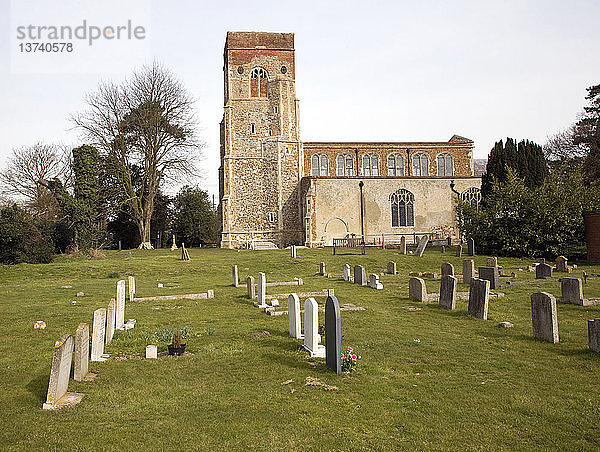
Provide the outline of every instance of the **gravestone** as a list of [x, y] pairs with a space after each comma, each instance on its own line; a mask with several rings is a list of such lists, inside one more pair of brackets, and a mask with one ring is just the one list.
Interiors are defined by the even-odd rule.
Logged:
[[291, 258], [296, 258], [296, 247], [295, 245], [291, 245], [290, 250], [291, 254]]
[[354, 283], [363, 286], [367, 285], [367, 281], [366, 272], [364, 267], [360, 265], [356, 265], [354, 268]]
[[318, 357], [325, 358], [325, 346], [319, 345], [318, 322], [318, 304], [314, 298], [308, 298], [305, 303], [304, 310], [304, 348], [309, 351], [311, 357]]
[[425, 302], [428, 301], [426, 286], [424, 280], [420, 278], [416, 277], [411, 277], [409, 280], [409, 299], [421, 302]]
[[320, 276], [325, 276], [326, 274], [325, 263], [321, 261], [319, 271]]
[[543, 263], [539, 263], [536, 267], [536, 279], [544, 279], [551, 278], [552, 276], [552, 268], [550, 265]]
[[568, 266], [568, 260], [566, 257], [562, 256], [558, 256], [556, 260], [556, 271], [559, 272], [565, 272], [569, 273], [573, 270]]
[[136, 291], [135, 283], [135, 279], [134, 276], [128, 276], [128, 286], [129, 300], [132, 301], [134, 300]]
[[442, 245], [441, 248], [441, 253], [445, 253], [446, 249], [444, 245]]
[[456, 246], [456, 257], [462, 257], [462, 244], [461, 246], [460, 244]]
[[76, 381], [83, 381], [88, 373], [89, 347], [89, 325], [86, 323], [80, 323], [77, 329], [74, 340], [74, 364], [73, 379]]
[[101, 308], [94, 311], [91, 351], [91, 361], [105, 361], [104, 352], [105, 335], [106, 317], [106, 308]]
[[441, 267], [441, 275], [444, 276], [454, 276], [454, 268], [452, 264], [448, 263], [444, 263]]
[[555, 297], [548, 293], [544, 292], [540, 292], [531, 294], [531, 308], [533, 332], [533, 337], [553, 343], [559, 342], [557, 312]]
[[301, 320], [300, 301], [296, 293], [291, 293], [288, 297], [288, 306], [289, 328], [289, 335], [294, 338], [299, 339], [303, 339], [303, 336], [301, 332]]
[[468, 238], [467, 241], [468, 255], [470, 256], [474, 256], [476, 255], [475, 246], [475, 242], [473, 238]]
[[578, 278], [561, 278], [560, 282], [561, 284], [561, 301], [566, 303], [570, 303], [583, 306], [587, 305], [586, 301], [583, 297], [583, 289], [582, 280]]
[[238, 269], [237, 265], [233, 265], [232, 268], [232, 284], [234, 287], [238, 287], [239, 286]]
[[379, 276], [375, 274], [371, 274], [370, 273], [369, 278], [368, 286], [372, 288], [380, 290], [383, 289], [383, 284], [379, 282]]
[[454, 276], [450, 275], [445, 275], [447, 276], [442, 276], [441, 281], [439, 300], [439, 304], [444, 307], [451, 310], [455, 310], [456, 300], [456, 296], [457, 280]]
[[471, 280], [475, 275], [475, 273], [474, 260], [468, 259], [470, 260], [463, 260], [463, 283], [466, 284], [470, 284]]
[[264, 308], [267, 306], [265, 302], [266, 290], [266, 278], [265, 273], [260, 272], [258, 275], [257, 294], [257, 302], [253, 305], [260, 308]]
[[335, 296], [329, 296], [326, 301], [325, 310], [325, 338], [326, 360], [326, 365], [333, 370], [339, 375], [342, 371], [341, 366], [341, 316], [339, 302]]
[[406, 238], [405, 236], [401, 236], [400, 243], [400, 253], [402, 254], [406, 254], [407, 250], [406, 242]]
[[476, 278], [472, 278], [470, 284], [468, 307], [468, 312], [475, 317], [487, 320], [489, 297], [490, 281]]
[[256, 293], [255, 280], [253, 276], [248, 276], [247, 279], [247, 295], [249, 299], [253, 299], [256, 298]]
[[349, 264], [345, 264], [343, 268], [343, 279], [346, 281], [350, 282], [351, 280], [351, 268]]
[[422, 257], [423, 254], [428, 243], [429, 239], [427, 235], [424, 235], [419, 241], [415, 252], [415, 256]]
[[124, 325], [125, 309], [125, 280], [121, 280], [117, 282], [116, 314], [115, 329], [122, 330]]
[[106, 334], [105, 343], [106, 345], [110, 344], [114, 335], [115, 328], [116, 314], [116, 299], [112, 298], [108, 305], [107, 311]]
[[387, 267], [387, 273], [389, 274], [396, 275], [397, 273], [397, 267], [395, 262], [388, 262]]
[[157, 359], [157, 346], [155, 345], [148, 345], [145, 350], [145, 355], [146, 359]]
[[497, 267], [498, 265], [497, 261], [497, 257], [487, 257], [486, 260], [486, 266], [489, 267]]
[[332, 287], [331, 289], [327, 289], [327, 296], [333, 296], [334, 294], [334, 290]]
[[478, 267], [478, 275], [479, 279], [487, 280], [490, 281], [490, 289], [494, 290], [498, 288], [500, 283], [499, 282], [499, 271], [498, 267]]
[[73, 354], [74, 344], [73, 336], [69, 334], [64, 334], [55, 342], [46, 401], [43, 405], [43, 410], [52, 410], [74, 405], [80, 402], [84, 395], [79, 393], [69, 393], [67, 392]]
[[543, 258], [537, 258], [535, 262], [539, 264], [545, 264], [545, 258], [541, 257]]
[[588, 320], [588, 342], [590, 350], [600, 354], [600, 319], [595, 319], [593, 320]]

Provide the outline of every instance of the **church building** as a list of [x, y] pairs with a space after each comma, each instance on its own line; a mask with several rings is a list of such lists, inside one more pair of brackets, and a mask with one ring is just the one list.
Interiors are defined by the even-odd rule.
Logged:
[[221, 236], [221, 247], [255, 249], [296, 245], [316, 246], [331, 245], [334, 238], [363, 237], [366, 243], [398, 243], [401, 236], [428, 233], [434, 238], [459, 237], [455, 213], [456, 199], [461, 198], [477, 206], [480, 199], [480, 177], [474, 177], [472, 140], [454, 134], [447, 142], [302, 142], [300, 133], [299, 101], [296, 97], [294, 33], [228, 32], [224, 52], [224, 114], [220, 126], [220, 147], [221, 165], [219, 169]]

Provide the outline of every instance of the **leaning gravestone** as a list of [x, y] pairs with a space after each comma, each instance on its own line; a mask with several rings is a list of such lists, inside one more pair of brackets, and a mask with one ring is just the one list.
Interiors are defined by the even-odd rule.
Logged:
[[326, 270], [325, 263], [323, 262], [320, 263], [319, 272], [320, 276], [325, 276], [326, 274]]
[[490, 289], [494, 290], [499, 287], [499, 272], [498, 267], [478, 267], [478, 273], [479, 279], [487, 280], [490, 281]]
[[561, 301], [566, 303], [570, 303], [583, 306], [588, 305], [583, 297], [583, 287], [581, 279], [577, 278], [560, 278], [561, 288]]
[[456, 299], [456, 295], [457, 279], [450, 275], [445, 275], [447, 276], [442, 276], [441, 281], [439, 300], [439, 304], [444, 307], [451, 310], [455, 310]]
[[76, 381], [83, 381], [88, 373], [89, 347], [89, 325], [86, 323], [81, 323], [77, 328], [74, 341], [74, 364], [73, 379]]
[[422, 257], [429, 240], [427, 235], [425, 235], [419, 240], [415, 253], [415, 255], [419, 257]]
[[101, 308], [94, 311], [91, 351], [91, 361], [104, 361], [107, 359], [103, 356], [104, 352], [105, 333], [106, 319], [106, 308]]
[[539, 263], [536, 267], [536, 279], [544, 279], [551, 278], [552, 276], [552, 268], [550, 265], [543, 263]]
[[266, 278], [265, 273], [261, 272], [258, 274], [257, 295], [257, 301], [254, 305], [262, 309], [262, 308], [266, 307], [265, 299], [266, 295]]
[[325, 351], [325, 346], [319, 345], [318, 322], [318, 304], [314, 298], [308, 298], [305, 303], [304, 312], [304, 347], [309, 353], [311, 357], [319, 357], [323, 358], [326, 356]]
[[476, 278], [471, 278], [468, 306], [468, 312], [475, 317], [487, 320], [489, 297], [490, 281]]
[[374, 289], [378, 289], [379, 290], [383, 289], [383, 284], [379, 282], [379, 276], [375, 274], [371, 274], [370, 273], [369, 278], [368, 286]]
[[448, 263], [444, 263], [441, 267], [441, 275], [444, 276], [454, 276], [454, 268], [452, 264]]
[[559, 272], [563, 272], [570, 273], [571, 269], [568, 265], [568, 260], [566, 257], [562, 256], [558, 256], [556, 260], [556, 271]]
[[400, 240], [400, 253], [402, 254], [406, 254], [407, 250], [406, 241], [406, 237], [404, 236], [402, 236]]
[[351, 280], [351, 268], [349, 264], [345, 264], [343, 268], [343, 279], [346, 281], [350, 282]]
[[468, 255], [470, 256], [474, 256], [476, 255], [475, 246], [475, 242], [473, 238], [468, 238], [467, 241]]
[[111, 342], [114, 335], [115, 328], [116, 312], [116, 301], [113, 297], [108, 305], [107, 311], [106, 332], [105, 344], [107, 345]]
[[387, 267], [387, 273], [392, 275], [396, 275], [397, 273], [397, 267], [395, 262], [388, 262]]
[[354, 283], [362, 286], [366, 286], [367, 282], [366, 271], [364, 267], [360, 265], [356, 265], [354, 268]]
[[64, 334], [55, 342], [54, 347], [51, 369], [47, 395], [46, 401], [43, 405], [43, 409], [48, 410], [52, 410], [74, 405], [80, 402], [84, 395], [79, 393], [67, 393], [72, 360], [73, 356], [74, 342], [73, 336], [68, 334]]
[[136, 291], [135, 283], [135, 279], [134, 276], [128, 276], [128, 284], [129, 300], [132, 301], [134, 300]]
[[489, 267], [497, 267], [498, 265], [497, 261], [497, 257], [487, 257], [486, 260], [486, 266]]
[[238, 269], [237, 265], [233, 265], [232, 268], [232, 284], [234, 287], [238, 287], [239, 286]]
[[341, 366], [341, 316], [339, 302], [335, 296], [329, 296], [326, 301], [325, 310], [325, 337], [326, 359], [326, 365], [333, 370], [339, 375], [342, 371]]
[[124, 321], [125, 313], [125, 280], [121, 280], [117, 282], [116, 314], [116, 320], [115, 325], [116, 329], [121, 330], [123, 329], [125, 320]]
[[557, 314], [556, 301], [555, 297], [545, 292], [540, 292], [531, 294], [531, 306], [533, 333], [533, 337], [553, 343], [559, 342]]
[[247, 295], [249, 299], [253, 299], [256, 297], [256, 293], [255, 280], [253, 276], [248, 276], [247, 279]]
[[302, 339], [303, 337], [301, 333], [301, 322], [300, 301], [296, 293], [291, 293], [288, 298], [288, 306], [289, 328], [289, 335], [294, 338], [298, 339]]
[[593, 352], [600, 353], [600, 319], [595, 319], [593, 320], [588, 320], [588, 339], [589, 347]]
[[461, 246], [460, 244], [456, 246], [456, 257], [462, 257], [462, 244]]
[[463, 283], [466, 284], [470, 284], [471, 280], [475, 275], [475, 273], [474, 260], [468, 259], [470, 260], [463, 260]]
[[425, 302], [429, 300], [428, 299], [425, 283], [423, 279], [416, 277], [411, 277], [409, 280], [409, 299], [421, 302]]

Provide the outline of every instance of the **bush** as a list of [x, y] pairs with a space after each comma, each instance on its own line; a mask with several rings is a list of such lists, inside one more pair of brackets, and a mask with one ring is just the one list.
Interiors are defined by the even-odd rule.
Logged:
[[24, 262], [31, 263], [48, 263], [52, 261], [54, 247], [52, 242], [49, 237], [43, 235], [34, 223], [31, 217], [22, 209], [14, 205], [0, 209], [0, 262], [6, 264], [16, 264]]

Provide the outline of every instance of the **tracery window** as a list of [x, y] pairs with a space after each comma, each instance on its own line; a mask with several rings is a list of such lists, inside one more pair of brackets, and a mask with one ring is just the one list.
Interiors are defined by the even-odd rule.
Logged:
[[448, 177], [454, 175], [453, 156], [447, 153], [442, 153], [437, 156], [437, 176], [444, 176]]
[[354, 176], [354, 161], [353, 157], [349, 154], [338, 154], [336, 159], [337, 163], [337, 168], [336, 172], [337, 176]]
[[471, 187], [462, 193], [461, 196], [462, 200], [466, 202], [474, 208], [478, 210], [480, 205], [481, 199], [481, 192], [479, 188], [475, 187]]
[[404, 158], [401, 154], [393, 153], [388, 156], [387, 162], [388, 168], [388, 176], [404, 176]]
[[379, 176], [379, 159], [378, 155], [374, 154], [365, 154], [362, 158], [362, 176]]
[[429, 176], [429, 159], [427, 154], [423, 153], [417, 153], [412, 156], [413, 171], [412, 176]]
[[267, 82], [268, 78], [267, 73], [263, 68], [257, 67], [252, 70], [250, 74], [250, 97], [266, 97], [267, 93]]
[[328, 157], [323, 154], [313, 154], [311, 158], [311, 176], [328, 176]]
[[392, 227], [409, 226], [414, 226], [414, 196], [410, 191], [403, 189], [399, 189], [399, 190], [391, 194], [389, 198], [390, 202], [391, 210]]

